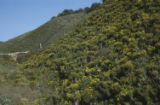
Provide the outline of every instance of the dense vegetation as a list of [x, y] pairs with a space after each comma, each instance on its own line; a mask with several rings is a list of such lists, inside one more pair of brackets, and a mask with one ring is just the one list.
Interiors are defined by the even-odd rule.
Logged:
[[76, 28], [63, 38], [50, 46], [49, 48], [43, 51], [38, 55], [34, 55], [25, 66], [22, 74], [25, 75], [30, 85], [34, 88], [39, 88], [43, 90], [43, 95], [39, 99], [37, 104], [44, 105], [42, 104], [49, 105], [131, 105], [159, 105], [160, 103], [159, 96], [160, 98], [160, 41], [160, 4], [160, 0], [145, 0], [147, 1], [139, 0], [106, 0], [102, 6], [94, 11], [80, 24]]
[[75, 27], [76, 28], [62, 38], [51, 45], [40, 53], [32, 56], [29, 61], [25, 64], [23, 68], [8, 75], [12, 81], [11, 82], [16, 84], [16, 86], [24, 86], [31, 87], [32, 90], [38, 90], [41, 94], [33, 98], [27, 97], [22, 98], [23, 105], [159, 105], [160, 103], [160, 40], [160, 0], [102, 0], [105, 2], [101, 6], [90, 13], [87, 18]]
[[78, 13], [83, 12], [87, 13], [87, 14], [95, 10], [101, 6], [101, 3], [94, 3], [90, 6], [92, 7], [87, 7], [83, 9], [81, 8], [77, 10], [73, 11], [75, 10], [70, 9], [66, 9], [61, 13], [57, 15], [59, 16], [64, 16], [70, 14]]

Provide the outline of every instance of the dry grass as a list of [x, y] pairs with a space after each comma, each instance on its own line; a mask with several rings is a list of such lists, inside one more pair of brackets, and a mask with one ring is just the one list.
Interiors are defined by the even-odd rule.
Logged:
[[0, 87], [0, 94], [9, 98], [18, 105], [31, 105], [31, 103], [26, 104], [28, 103], [25, 103], [25, 104], [21, 102], [23, 98], [24, 99], [28, 99], [29, 101], [30, 102], [34, 101], [34, 99], [36, 99], [41, 96], [41, 94], [39, 90], [32, 90], [30, 87], [26, 86], [21, 87], [23, 86], [14, 86], [10, 84], [6, 83], [5, 84], [1, 84]]

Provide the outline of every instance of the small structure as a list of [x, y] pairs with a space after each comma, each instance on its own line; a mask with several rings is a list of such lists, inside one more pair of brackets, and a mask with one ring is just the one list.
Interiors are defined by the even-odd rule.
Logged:
[[10, 53], [6, 53], [0, 54], [1, 55], [6, 55], [10, 56], [13, 60], [17, 61], [18, 55], [21, 54], [26, 54], [30, 52], [28, 51], [24, 51], [26, 52], [18, 52]]

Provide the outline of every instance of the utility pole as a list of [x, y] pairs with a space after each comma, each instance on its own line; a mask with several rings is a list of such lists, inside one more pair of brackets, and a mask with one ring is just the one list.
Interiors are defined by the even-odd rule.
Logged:
[[40, 45], [40, 49], [42, 49], [43, 48], [41, 42]]

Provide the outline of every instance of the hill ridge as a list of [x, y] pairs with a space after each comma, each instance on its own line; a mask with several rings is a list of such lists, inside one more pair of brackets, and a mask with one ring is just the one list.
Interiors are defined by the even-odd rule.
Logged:
[[[42, 43], [44, 48], [45, 47], [46, 47], [53, 42], [61, 37], [63, 37], [65, 33], [69, 32], [70, 30], [84, 18], [86, 14], [85, 12], [80, 12], [72, 14], [56, 17], [55, 17], [50, 20], [46, 23], [42, 25], [36, 29], [21, 35], [0, 44], [0, 52], [9, 52], [26, 51], [35, 51], [40, 49], [39, 46], [40, 43]], [[71, 20], [72, 18], [72, 22]]]

